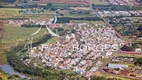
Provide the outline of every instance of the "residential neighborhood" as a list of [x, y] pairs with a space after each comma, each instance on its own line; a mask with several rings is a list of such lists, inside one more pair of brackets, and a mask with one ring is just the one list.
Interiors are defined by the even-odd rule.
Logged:
[[0, 80], [142, 80], [142, 0], [0, 0]]

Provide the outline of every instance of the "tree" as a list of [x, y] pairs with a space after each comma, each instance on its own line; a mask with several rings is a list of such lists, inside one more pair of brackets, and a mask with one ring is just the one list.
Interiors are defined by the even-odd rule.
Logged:
[[123, 51], [132, 51], [132, 47], [125, 45], [120, 49]]
[[134, 64], [140, 66], [142, 66], [142, 58], [136, 58], [136, 60]]

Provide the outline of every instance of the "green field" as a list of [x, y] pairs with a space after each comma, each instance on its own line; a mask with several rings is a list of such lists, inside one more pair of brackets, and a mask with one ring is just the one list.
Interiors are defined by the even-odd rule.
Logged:
[[19, 11], [22, 9], [10, 8], [0, 8], [0, 18], [14, 18], [12, 17], [20, 16]]
[[46, 32], [47, 32], [45, 28], [42, 28], [38, 34], [33, 36], [29, 35], [37, 31], [39, 29], [37, 28], [29, 28], [19, 27], [15, 25], [5, 25], [4, 30], [4, 36], [3, 43], [0, 43], [0, 64], [4, 64], [7, 63], [6, 54], [4, 51], [6, 49], [7, 50], [13, 46], [16, 46], [17, 44], [21, 44], [21, 42], [28, 39], [28, 38], [32, 38], [33, 37], [35, 39], [40, 37]]
[[7, 24], [4, 28], [4, 37], [3, 41], [6, 42], [10, 42], [8, 41], [13, 42], [14, 40], [14, 42], [18, 40], [23, 41], [23, 40], [27, 40], [29, 38], [33, 38], [31, 37], [36, 38], [37, 38], [43, 35], [44, 32], [46, 32], [46, 29], [44, 28], [41, 29], [39, 33], [33, 36], [29, 35], [37, 31], [39, 29], [37, 28], [31, 28], [17, 27], [12, 26], [8, 25]]

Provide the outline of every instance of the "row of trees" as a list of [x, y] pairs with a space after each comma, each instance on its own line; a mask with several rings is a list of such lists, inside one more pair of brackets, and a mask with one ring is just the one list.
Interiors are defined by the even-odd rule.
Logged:
[[120, 5], [98, 5], [92, 4], [93, 9], [106, 10], [110, 10], [119, 11], [123, 11], [136, 10], [142, 10], [142, 6], [134, 6]]
[[33, 27], [37, 28], [41, 28], [39, 27], [46, 28], [46, 26], [44, 25], [39, 25], [41, 24], [37, 25], [27, 24], [22, 24], [21, 27], [30, 28], [35, 28]]
[[79, 18], [67, 17], [58, 17], [57, 23], [68, 23], [72, 20], [81, 20], [94, 21], [102, 21], [102, 19], [98, 17], [85, 17]]
[[24, 10], [20, 10], [19, 13], [44, 13], [44, 10], [42, 9], [28, 9]]

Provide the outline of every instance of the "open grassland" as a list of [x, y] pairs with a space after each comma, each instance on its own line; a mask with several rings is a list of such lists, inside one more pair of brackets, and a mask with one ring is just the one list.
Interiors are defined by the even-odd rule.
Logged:
[[19, 11], [22, 9], [10, 8], [0, 8], [0, 18], [13, 18], [14, 17], [22, 15], [18, 13], [20, 12]]
[[29, 35], [37, 31], [39, 29], [37, 28], [29, 28], [19, 27], [15, 27], [10, 25], [6, 25], [4, 28], [4, 37], [3, 41], [6, 42], [14, 42], [12, 41], [16, 42], [14, 41], [20, 41], [27, 40], [29, 38], [33, 38], [31, 37], [35, 38], [33, 39], [38, 38], [42, 36], [45, 31], [46, 33], [46, 29], [44, 28], [41, 29], [38, 34], [37, 34], [33, 36]]
[[0, 70], [0, 80], [8, 80], [8, 76]]
[[91, 4], [107, 4], [106, 0], [90, 0]]

